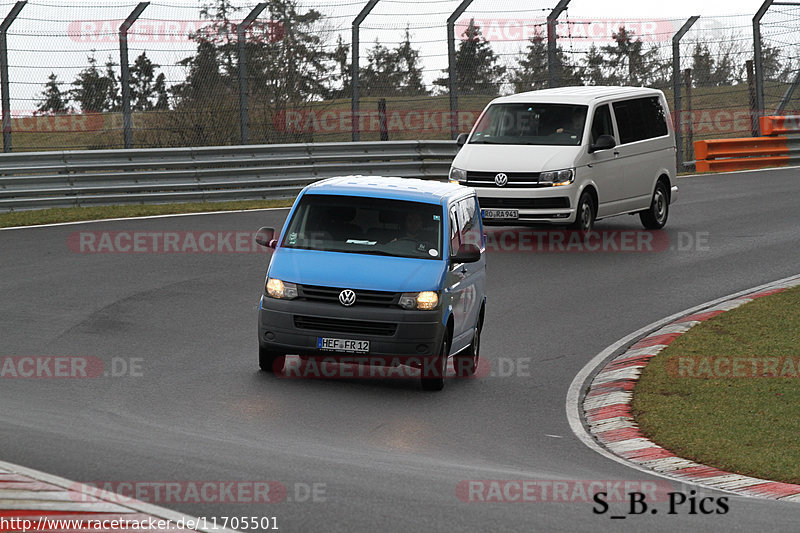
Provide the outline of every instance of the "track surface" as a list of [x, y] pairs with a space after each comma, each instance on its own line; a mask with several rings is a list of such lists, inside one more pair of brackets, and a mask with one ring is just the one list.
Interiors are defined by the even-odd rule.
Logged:
[[[658, 480], [597, 455], [571, 434], [565, 415], [565, 393], [574, 376], [598, 351], [641, 326], [691, 306], [800, 271], [800, 182], [797, 169], [681, 178], [679, 203], [673, 205], [667, 232], [672, 239], [707, 238], [707, 249], [671, 250], [655, 253], [492, 253], [489, 258], [489, 302], [481, 352], [491, 363], [529, 361], [529, 375], [448, 381], [442, 394], [421, 393], [417, 381], [281, 380], [256, 371], [256, 310], [268, 257], [255, 254], [76, 254], [67, 247], [68, 234], [85, 230], [209, 231], [246, 230], [283, 223], [286, 210], [123, 221], [0, 232], [0, 356], [51, 355], [142, 358], [142, 377], [83, 379], [0, 379], [0, 459], [80, 481], [135, 481], [272, 480], [285, 484], [292, 498], [295, 484], [325, 483], [326, 501], [267, 504], [154, 503], [199, 516], [276, 516], [281, 531], [592, 531], [760, 530], [768, 523], [776, 531], [796, 530], [800, 509], [796, 504], [732, 497], [727, 515], [646, 515], [611, 521], [608, 515], [624, 513], [628, 506], [614, 503], [609, 513], [598, 517], [587, 503], [464, 503], [455, 496], [459, 481], [473, 479]], [[597, 230], [639, 229], [638, 218], [623, 216], [599, 222]]]

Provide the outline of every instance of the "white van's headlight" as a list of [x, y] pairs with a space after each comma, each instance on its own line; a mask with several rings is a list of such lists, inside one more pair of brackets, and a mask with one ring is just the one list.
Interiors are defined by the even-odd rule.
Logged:
[[467, 174], [466, 170], [459, 169], [455, 167], [451, 167], [449, 174], [449, 178], [451, 182], [460, 182], [458, 183], [466, 182], [467, 178]]
[[267, 295], [273, 298], [282, 299], [292, 299], [296, 298], [298, 294], [296, 283], [284, 282], [281, 280], [273, 278], [268, 278], [265, 286]]
[[403, 293], [399, 301], [399, 305], [405, 309], [433, 310], [437, 308], [439, 304], [439, 294], [435, 291], [424, 291], [416, 293]]
[[574, 181], [575, 170], [571, 168], [562, 170], [541, 172], [539, 178], [539, 183], [550, 183], [554, 186], [568, 185]]

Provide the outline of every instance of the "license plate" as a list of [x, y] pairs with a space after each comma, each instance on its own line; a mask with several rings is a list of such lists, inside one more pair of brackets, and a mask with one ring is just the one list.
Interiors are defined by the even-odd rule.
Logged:
[[368, 353], [370, 342], [363, 340], [359, 340], [332, 338], [323, 338], [319, 337], [317, 340], [317, 348], [321, 350], [335, 351], [355, 353]]
[[489, 219], [517, 219], [519, 215], [517, 210], [505, 210], [487, 209], [483, 209], [482, 212], [482, 217]]

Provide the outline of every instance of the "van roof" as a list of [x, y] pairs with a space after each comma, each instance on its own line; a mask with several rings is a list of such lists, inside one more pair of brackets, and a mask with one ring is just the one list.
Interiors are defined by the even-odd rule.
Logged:
[[469, 188], [453, 183], [409, 178], [353, 175], [330, 178], [316, 182], [306, 187], [306, 192], [317, 194], [335, 194], [415, 201], [427, 203], [440, 203], [443, 199], [453, 196], [460, 196], [466, 193]]
[[564, 87], [525, 92], [497, 98], [491, 103], [512, 103], [517, 102], [534, 103], [555, 103], [578, 104], [589, 104], [593, 101], [602, 98], [619, 96], [624, 97], [630, 97], [656, 95], [662, 94], [660, 90], [642, 87], [587, 86], [578, 86], [576, 87]]

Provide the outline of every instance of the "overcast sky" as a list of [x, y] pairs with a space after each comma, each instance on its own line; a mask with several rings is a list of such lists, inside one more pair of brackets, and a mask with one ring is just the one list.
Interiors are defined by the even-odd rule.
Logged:
[[[24, 114], [33, 107], [49, 74], [54, 71], [67, 90], [93, 51], [98, 63], [103, 64], [110, 58], [119, 63], [119, 50], [116, 33], [118, 25], [136, 5], [137, 0], [30, 0], [9, 30], [8, 43], [13, 114]], [[703, 32], [715, 31], [718, 39], [735, 31], [744, 41], [752, 35], [751, 20], [762, 0], [699, 1], [695, 0], [572, 0], [559, 22], [571, 21], [574, 32], [560, 38], [561, 47], [580, 51], [593, 41], [600, 46], [608, 43], [617, 23], [627, 23], [646, 41], [667, 50], [672, 35], [690, 15], [701, 15], [701, 19], [686, 39], [687, 46]], [[411, 34], [413, 45], [420, 50], [427, 83], [438, 77], [447, 64], [445, 22], [460, 0], [381, 0], [362, 25], [362, 59], [377, 40], [391, 48], [400, 42], [407, 26]], [[473, 17], [481, 21], [493, 48], [505, 63], [512, 65], [526, 44], [526, 31], [541, 31], [544, 19], [558, 0], [475, 0], [459, 21], [463, 23]], [[196, 44], [183, 35], [130, 41], [130, 62], [143, 51], [161, 67], [169, 82], [176, 83], [184, 78], [185, 70], [176, 63], [195, 52]], [[301, 5], [318, 9], [325, 15], [327, 31], [322, 35], [332, 49], [339, 34], [349, 43], [351, 22], [367, 0], [300, 0]], [[137, 24], [142, 27], [162, 20], [184, 21], [183, 30], [197, 28], [200, 2], [185, 0], [153, 0]], [[776, 43], [800, 43], [800, 8], [774, 6], [769, 13], [783, 25], [776, 32]], [[238, 17], [243, 17], [257, 1], [233, 1], [244, 8]], [[0, 0], [0, 14], [6, 14], [14, 4], [14, 0]], [[82, 29], [95, 26], [95, 35]], [[97, 31], [105, 27], [107, 36]]]

